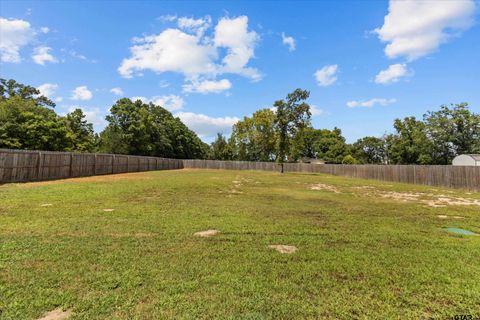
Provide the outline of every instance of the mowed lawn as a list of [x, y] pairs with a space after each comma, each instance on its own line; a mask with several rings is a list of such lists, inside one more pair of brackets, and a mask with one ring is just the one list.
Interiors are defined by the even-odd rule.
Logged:
[[[172, 170], [0, 186], [0, 319], [35, 319], [54, 309], [71, 310], [71, 319], [290, 319], [298, 318], [377, 319], [447, 318], [459, 314], [480, 315], [480, 235], [465, 236], [447, 232], [448, 226], [480, 232], [480, 194], [438, 188], [353, 179], [326, 175], [243, 171], [199, 170]], [[299, 249], [294, 253], [282, 254], [267, 246], [276, 244], [293, 245]], [[220, 234], [207, 238], [195, 237], [193, 233], [209, 229], [220, 230]], [[429, 201], [455, 201], [462, 203], [432, 206]]]

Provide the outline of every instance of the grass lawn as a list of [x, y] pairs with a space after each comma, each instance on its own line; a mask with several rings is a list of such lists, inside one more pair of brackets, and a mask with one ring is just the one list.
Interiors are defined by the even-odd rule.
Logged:
[[[201, 319], [291, 319], [295, 318], [380, 319], [445, 318], [460, 314], [480, 315], [480, 236], [464, 236], [445, 231], [450, 227], [467, 229], [480, 235], [480, 194], [437, 188], [335, 177], [326, 175], [243, 171], [173, 170], [0, 186], [0, 319], [35, 319], [54, 309], [61, 308], [72, 312], [70, 319], [161, 319], [168, 318]], [[293, 245], [299, 249], [291, 254], [282, 254], [267, 246], [276, 244]], [[221, 230], [219, 234], [208, 238], [196, 237], [193, 233], [209, 229]]]

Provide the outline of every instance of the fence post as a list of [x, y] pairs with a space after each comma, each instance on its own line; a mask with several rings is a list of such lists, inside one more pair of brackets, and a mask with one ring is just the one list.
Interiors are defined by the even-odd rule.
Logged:
[[40, 180], [41, 178], [41, 172], [42, 160], [41, 162], [42, 158], [42, 152], [40, 151], [38, 151], [38, 155], [37, 168], [37, 179]]
[[70, 179], [73, 175], [73, 154], [71, 151], [70, 155], [70, 159], [69, 174]]
[[97, 155], [95, 152], [94, 157], [94, 175], [96, 175], [97, 167]]
[[127, 168], [126, 172], [130, 172], [129, 169], [130, 156], [128, 154], [127, 157]]
[[112, 168], [111, 172], [113, 175], [114, 171], [115, 157], [114, 153], [112, 156]]

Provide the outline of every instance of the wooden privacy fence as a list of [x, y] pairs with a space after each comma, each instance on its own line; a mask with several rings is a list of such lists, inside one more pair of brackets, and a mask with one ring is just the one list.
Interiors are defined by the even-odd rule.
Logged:
[[[427, 185], [433, 186], [465, 189], [473, 191], [480, 191], [480, 167], [468, 166], [415, 165], [363, 165], [319, 164], [285, 163], [283, 168], [285, 172], [325, 173], [339, 176], [397, 182]], [[224, 161], [210, 160], [184, 160], [184, 168], [220, 169], [235, 170], [252, 170], [281, 171], [281, 165], [274, 163], [266, 162]]]
[[183, 168], [183, 160], [179, 159], [170, 159], [154, 157], [149, 157], [125, 155], [103, 154], [79, 153], [17, 150], [0, 149], [0, 183], [13, 182], [34, 181], [67, 178], [108, 174], [132, 172], [155, 170], [160, 170], [179, 169]]
[[[212, 160], [188, 160], [138, 156], [102, 154], [37, 151], [31, 151], [0, 149], [0, 183], [45, 180], [118, 173], [189, 168], [210, 169], [281, 171], [281, 165], [271, 162], [224, 161]], [[441, 187], [460, 188], [475, 191], [480, 191], [480, 167], [468, 166], [380, 165], [355, 165], [284, 163], [283, 168], [284, 172], [324, 173], [328, 174], [358, 178], [427, 185]]]

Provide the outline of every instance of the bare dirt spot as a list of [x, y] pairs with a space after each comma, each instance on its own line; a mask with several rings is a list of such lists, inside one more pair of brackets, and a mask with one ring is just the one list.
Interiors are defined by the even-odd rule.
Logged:
[[68, 183], [75, 183], [92, 182], [105, 183], [119, 181], [147, 180], [153, 179], [152, 177], [147, 175], [147, 172], [135, 172], [133, 173], [128, 173], [105, 175], [95, 176], [72, 178], [65, 179], [46, 181], [33, 182], [21, 183], [17, 184], [17, 187], [22, 188], [31, 188], [48, 185], [52, 185]]
[[72, 312], [71, 310], [65, 310], [65, 311], [61, 309], [56, 309], [49, 312], [45, 313], [43, 317], [42, 317], [37, 320], [63, 320], [68, 318], [71, 316]]
[[39, 205], [42, 207], [44, 207], [52, 206], [52, 204], [48, 203], [47, 203]]
[[283, 254], [289, 254], [293, 253], [298, 250], [298, 248], [294, 246], [288, 245], [269, 245], [268, 247], [277, 251]]
[[103, 209], [104, 212], [112, 212], [116, 209], [106, 208], [108, 209]]
[[309, 188], [312, 190], [323, 190], [332, 192], [336, 193], [340, 193], [340, 192], [337, 188], [333, 186], [320, 183], [313, 185]]
[[449, 217], [446, 215], [437, 215], [438, 218], [442, 219], [446, 219]]
[[216, 235], [220, 233], [220, 231], [218, 230], [212, 229], [208, 229], [210, 230], [201, 231], [194, 233], [194, 236], [203, 237], [211, 237]]
[[406, 202], [416, 202], [424, 204], [430, 207], [440, 208], [450, 206], [448, 205], [467, 206], [473, 205], [476, 206], [480, 206], [480, 200], [476, 199], [471, 199], [458, 197], [454, 197], [440, 194], [425, 193], [417, 192], [416, 193], [410, 192], [382, 192], [384, 191], [371, 194], [369, 195], [374, 196], [379, 196], [385, 198]]

